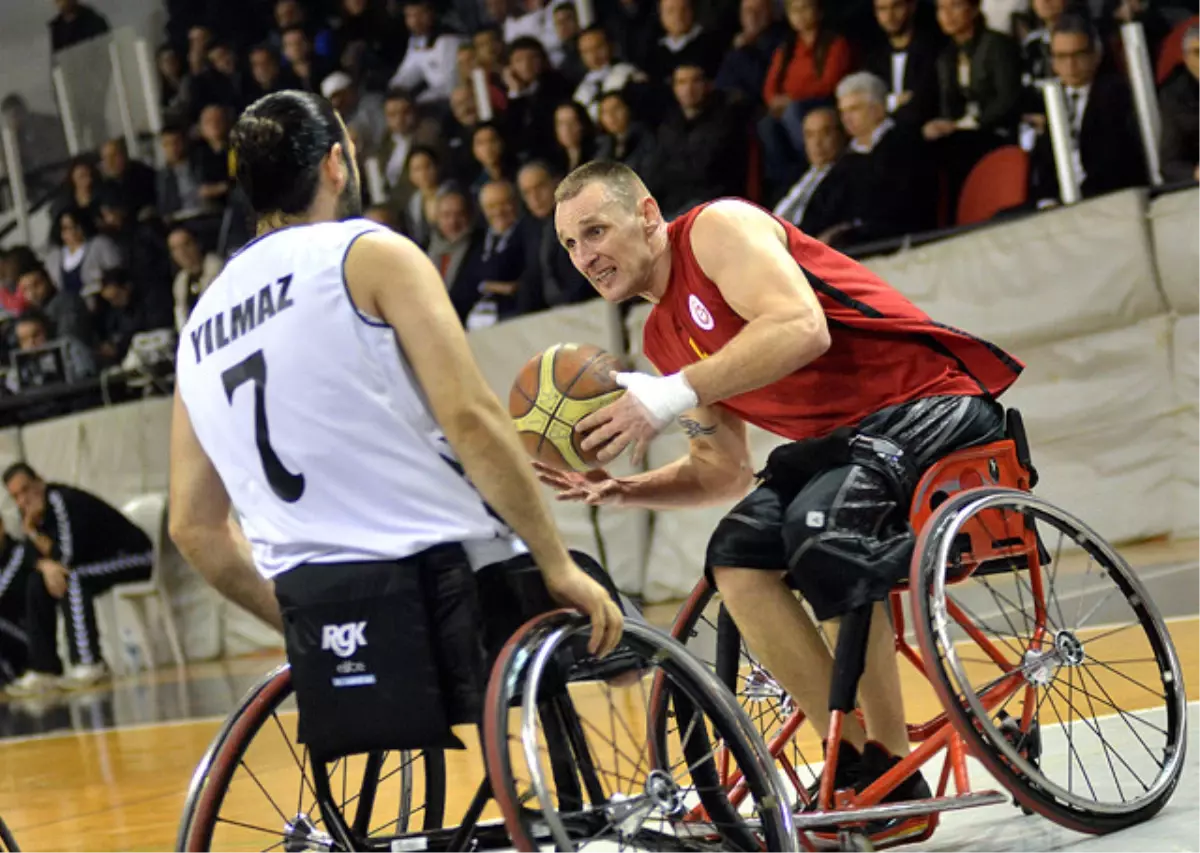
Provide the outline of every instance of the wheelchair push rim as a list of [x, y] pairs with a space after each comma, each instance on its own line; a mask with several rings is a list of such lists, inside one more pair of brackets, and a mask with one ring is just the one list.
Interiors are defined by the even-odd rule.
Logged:
[[[1179, 661], [1165, 624], [1139, 578], [1113, 548], [1079, 519], [1028, 492], [999, 488], [980, 488], [962, 492], [940, 506], [917, 540], [912, 572], [912, 597], [915, 625], [928, 674], [954, 726], [975, 754], [1025, 805], [1070, 828], [1092, 833], [1106, 832], [1148, 819], [1163, 806], [1180, 778], [1186, 746], [1186, 698]], [[974, 531], [986, 528], [993, 542], [1009, 542], [1034, 530], [1037, 546], [1023, 562], [980, 566], [964, 577], [960, 569], [972, 546], [961, 535], [970, 522]], [[1117, 676], [1144, 701], [1151, 695], [1161, 700], [1166, 729], [1148, 721], [1146, 709], [1123, 710], [1104, 683]], [[1067, 744], [1065, 780], [1059, 757], [1040, 753], [1044, 732], [1056, 727]], [[1001, 616], [989, 614], [990, 624], [977, 616], [982, 598], [970, 599], [970, 581], [984, 587]], [[1105, 726], [1134, 740], [1125, 755], [1105, 739]], [[972, 673], [988, 662], [1001, 673], [980, 686], [973, 684]], [[1157, 768], [1149, 785], [1130, 762], [1143, 762], [1146, 754]], [[1090, 775], [1083, 762], [1098, 739], [1103, 760]], [[1098, 656], [1121, 634], [1121, 658], [1106, 662]], [[1149, 656], [1137, 658], [1130, 629], [1140, 628]], [[1146, 664], [1152, 664], [1162, 689], [1144, 684]], [[1122, 613], [1121, 625], [1089, 621], [1107, 618], [1116, 610]], [[1160, 759], [1146, 741], [1165, 737]], [[1009, 715], [1009, 702], [1021, 695], [1021, 714]], [[1136, 665], [1137, 679], [1118, 669], [1118, 665]], [[1083, 575], [1068, 563], [1087, 557]], [[964, 653], [961, 631], [977, 643]], [[1112, 587], [1098, 595], [1094, 588], [1107, 579]], [[1019, 609], [1021, 615], [1010, 619], [1005, 608]], [[1059, 534], [1053, 543], [1043, 537], [1049, 530]], [[998, 590], [1011, 581], [1007, 596]], [[1034, 612], [1025, 612], [1026, 596]], [[983, 649], [984, 659], [970, 657]]]
[[[566, 644], [586, 638], [590, 625], [578, 615], [562, 612], [533, 619], [512, 638], [497, 661], [489, 686], [484, 732], [490, 779], [516, 848], [531, 851], [548, 842], [563, 850], [577, 849], [598, 839], [580, 837], [579, 832], [591, 832], [625, 846], [646, 843], [649, 849], [718, 849], [726, 843], [737, 849], [798, 850], [796, 834], [765, 744], [718, 681], [677, 643], [654, 629], [627, 622], [621, 648], [636, 659], [630, 670], [633, 675], [614, 688], [608, 682], [565, 680], [575, 691], [562, 687], [559, 652]], [[706, 781], [700, 795], [671, 774], [680, 764], [663, 766], [653, 758], [658, 749], [649, 712], [649, 684], [656, 672], [665, 672], [693, 715], [681, 747], [686, 750], [692, 733], [704, 732], [691, 743], [710, 746], [709, 734], [725, 738], [747, 777], [757, 813], [753, 818], [733, 811], [731, 824], [699, 824], [685, 820], [691, 800], [704, 796], [708, 805], [725, 794], [712, 766], [714, 748], [698, 759], [693, 750], [682, 764], [693, 780], [700, 774]], [[595, 744], [611, 726], [613, 763], [609, 766]], [[608, 715], [585, 716], [600, 694], [609, 700]], [[633, 708], [634, 719], [617, 721], [614, 713], [618, 705]], [[554, 734], [554, 719], [565, 720], [565, 740]], [[563, 752], [570, 756], [570, 766], [564, 768]], [[579, 701], [584, 712], [573, 712]], [[557, 702], [558, 712], [547, 714]], [[636, 776], [644, 768], [645, 780]]]
[[[211, 850], [218, 827], [226, 824], [243, 833], [253, 832], [266, 841], [260, 846], [267, 849], [367, 849], [373, 845], [387, 850], [392, 837], [407, 834], [414, 820], [423, 817], [425, 831], [440, 828], [444, 806], [444, 766], [441, 752], [420, 752], [426, 802], [413, 809], [413, 754], [395, 750], [369, 754], [363, 758], [362, 788], [355, 793], [349, 792], [348, 782], [360, 774], [352, 774], [348, 758], [320, 764], [323, 784], [317, 785], [317, 775], [307, 748], [293, 742], [279, 716], [281, 707], [293, 692], [289, 665], [284, 664], [270, 673], [249, 691], [237, 708], [225, 721], [194, 773], [187, 796], [177, 840], [178, 850]], [[274, 731], [288, 746], [283, 758], [290, 760], [298, 779], [293, 792], [277, 801], [268, 787], [279, 793], [280, 786], [271, 781], [279, 772], [272, 761], [257, 774], [246, 758], [259, 734]], [[221, 817], [240, 768], [248, 778], [244, 790], [253, 790], [266, 800], [265, 819], [253, 822]], [[381, 784], [394, 776], [399, 776], [398, 807], [378, 826], [369, 825]], [[330, 789], [340, 767], [342, 776], [340, 800]], [[220, 841], [219, 847], [241, 846], [245, 837]], [[355, 802], [367, 806], [352, 817], [344, 812]], [[388, 770], [390, 754], [398, 756], [398, 767]], [[330, 790], [329, 797], [320, 797], [314, 787]], [[274, 820], [279, 826], [264, 826]], [[390, 828], [394, 833], [377, 834]]]

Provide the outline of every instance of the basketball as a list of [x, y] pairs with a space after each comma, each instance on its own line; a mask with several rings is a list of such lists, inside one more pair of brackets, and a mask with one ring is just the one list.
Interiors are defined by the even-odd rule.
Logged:
[[573, 429], [579, 421], [617, 399], [625, 391], [612, 380], [611, 373], [622, 369], [621, 362], [601, 348], [585, 344], [558, 344], [531, 358], [521, 370], [510, 393], [509, 408], [524, 446], [533, 458], [561, 470], [585, 472], [597, 465], [596, 455], [598, 448], [586, 453], [580, 446], [583, 437]]

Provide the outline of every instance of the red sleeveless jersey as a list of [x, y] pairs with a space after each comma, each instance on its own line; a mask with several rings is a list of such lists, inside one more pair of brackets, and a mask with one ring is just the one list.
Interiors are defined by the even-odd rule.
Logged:
[[[824, 312], [830, 336], [830, 348], [812, 363], [766, 387], [724, 400], [719, 404], [744, 420], [780, 436], [795, 440], [823, 436], [839, 426], [852, 426], [870, 414], [890, 406], [929, 396], [999, 394], [1016, 380], [1024, 365], [991, 343], [936, 322], [867, 268], [808, 236], [789, 223], [779, 220], [786, 231], [790, 252], [813, 289]], [[724, 300], [715, 284], [701, 270], [691, 246], [690, 231], [704, 204], [668, 224], [671, 255], [670, 278], [662, 301], [652, 309], [644, 329], [643, 352], [663, 375], [673, 373], [718, 351], [747, 324]]]

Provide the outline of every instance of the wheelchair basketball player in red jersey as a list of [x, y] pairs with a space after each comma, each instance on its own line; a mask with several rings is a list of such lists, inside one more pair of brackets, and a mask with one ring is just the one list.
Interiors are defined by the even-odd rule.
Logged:
[[[742, 498], [709, 539], [705, 568], [749, 648], [823, 735], [828, 729], [833, 657], [793, 590], [805, 597], [819, 621], [863, 612], [867, 651], [858, 696], [866, 730], [852, 714], [844, 719], [834, 787], [862, 790], [909, 752], [892, 628], [882, 602], [907, 571], [914, 538], [906, 524], [908, 503], [921, 470], [951, 451], [1000, 438], [1004, 430], [1003, 410], [995, 399], [1017, 379], [1023, 364], [988, 342], [934, 321], [868, 269], [749, 202], [728, 198], [697, 206], [669, 224], [639, 176], [620, 163], [593, 162], [576, 169], [557, 187], [556, 230], [574, 265], [610, 303], [641, 296], [654, 304], [644, 330], [644, 353], [663, 375], [617, 374], [629, 394], [580, 422], [584, 449], [599, 448], [602, 463], [631, 448], [636, 463], [653, 437], [678, 418], [690, 440], [689, 454], [667, 466], [628, 477], [570, 474], [537, 465], [540, 478], [566, 500], [668, 509]], [[747, 439], [747, 422], [794, 442], [773, 452], [756, 488]], [[870, 825], [872, 836], [892, 842], [924, 832], [931, 818], [926, 816]], [[885, 799], [892, 802], [928, 798], [931, 790], [917, 771]]]

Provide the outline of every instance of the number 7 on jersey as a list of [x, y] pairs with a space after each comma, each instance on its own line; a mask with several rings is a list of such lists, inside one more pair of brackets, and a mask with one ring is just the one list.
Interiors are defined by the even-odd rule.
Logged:
[[283, 501], [293, 503], [299, 500], [305, 490], [305, 478], [303, 474], [290, 472], [283, 464], [271, 444], [265, 404], [265, 389], [267, 378], [266, 362], [262, 350], [257, 350], [242, 361], [222, 372], [222, 379], [228, 401], [232, 404], [234, 394], [238, 387], [247, 382], [253, 382], [255, 397], [255, 438], [264, 471], [271, 489]]

